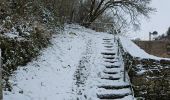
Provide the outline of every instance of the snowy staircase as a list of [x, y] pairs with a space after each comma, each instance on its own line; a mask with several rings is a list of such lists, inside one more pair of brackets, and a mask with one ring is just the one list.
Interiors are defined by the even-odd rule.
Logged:
[[104, 67], [105, 67], [101, 75], [100, 80], [99, 78], [100, 84], [98, 85], [97, 96], [98, 98], [104, 100], [133, 100], [132, 91], [130, 87], [131, 87], [127, 78], [125, 82], [123, 79], [124, 73], [123, 68], [124, 70], [124, 67], [121, 60], [119, 56], [117, 56], [117, 46], [114, 45], [114, 39], [108, 38], [104, 38], [103, 41], [104, 48], [104, 52], [100, 53], [103, 55], [104, 63]]

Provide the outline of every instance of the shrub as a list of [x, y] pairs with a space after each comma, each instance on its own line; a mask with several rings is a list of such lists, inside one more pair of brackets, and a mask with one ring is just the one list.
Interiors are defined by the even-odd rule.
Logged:
[[10, 86], [8, 82], [8, 78], [12, 72], [16, 70], [18, 66], [22, 66], [28, 63], [29, 62], [38, 55], [39, 55], [39, 51], [43, 48], [47, 47], [47, 46], [50, 42], [51, 32], [45, 30], [45, 27], [39, 25], [35, 27], [34, 26], [31, 34], [30, 32], [30, 35], [26, 37], [22, 37], [10, 38], [9, 37], [4, 35], [0, 35], [0, 47], [2, 50], [2, 63], [3, 71], [2, 75], [4, 80], [4, 87], [9, 89], [10, 91]]

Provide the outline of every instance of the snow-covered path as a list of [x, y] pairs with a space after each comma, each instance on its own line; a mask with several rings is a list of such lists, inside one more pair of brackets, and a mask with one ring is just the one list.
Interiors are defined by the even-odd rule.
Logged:
[[[102, 77], [107, 78], [107, 74], [106, 76], [102, 74], [104, 70], [107, 71], [104, 64], [110, 63], [103, 60], [103, 56], [101, 53], [106, 50], [106, 47], [109, 48], [108, 46], [104, 46], [103, 39], [106, 38], [111, 38], [114, 36], [106, 33], [100, 33], [77, 26], [72, 26], [70, 29], [68, 25], [63, 34], [59, 34], [54, 36], [52, 40], [52, 45], [46, 49], [42, 51], [42, 54], [36, 59], [35, 59], [27, 65], [19, 68], [18, 70], [13, 73], [12, 77], [10, 77], [10, 81], [12, 85], [12, 92], [4, 91], [4, 100], [98, 100], [96, 93], [100, 90], [101, 91], [106, 91], [99, 89], [99, 85], [103, 84], [101, 78]], [[121, 86], [125, 85], [122, 80], [120, 81], [116, 81], [114, 85], [121, 85]], [[114, 84], [114, 81], [106, 81], [103, 83]], [[111, 52], [116, 52], [114, 48]], [[113, 42], [113, 48], [116, 47]], [[122, 92], [126, 92], [124, 89]]]

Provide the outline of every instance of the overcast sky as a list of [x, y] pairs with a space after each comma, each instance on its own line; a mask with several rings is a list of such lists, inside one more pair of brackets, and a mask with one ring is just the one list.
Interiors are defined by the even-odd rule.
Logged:
[[146, 20], [148, 19], [142, 19], [141, 24], [141, 30], [136, 32], [132, 32], [130, 35], [131, 39], [133, 37], [138, 38], [145, 39], [143, 40], [148, 40], [148, 36], [149, 32], [157, 31], [160, 34], [162, 34], [166, 32], [168, 28], [169, 26], [170, 28], [170, 0], [152, 0], [152, 2], [151, 6], [157, 9], [157, 12], [156, 12], [150, 16], [150, 19]]

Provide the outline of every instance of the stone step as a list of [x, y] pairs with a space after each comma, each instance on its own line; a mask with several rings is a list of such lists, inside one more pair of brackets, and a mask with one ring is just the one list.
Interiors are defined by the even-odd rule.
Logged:
[[119, 73], [112, 75], [104, 73], [101, 73], [101, 76], [106, 77], [110, 77], [108, 76], [115, 77], [121, 77], [121, 75], [123, 74]]
[[113, 39], [107, 38], [102, 39], [105, 40], [111, 40]]
[[112, 56], [113, 57], [103, 57], [104, 59], [108, 59], [112, 60], [116, 58]]
[[102, 71], [109, 72], [115, 72], [119, 73], [123, 71], [123, 69], [121, 68], [114, 68], [108, 69], [110, 68], [106, 68]]
[[[129, 82], [125, 82], [122, 80], [108, 80], [102, 79], [98, 79], [98, 83], [95, 84], [98, 86], [103, 86], [108, 85], [113, 86], [111, 85], [118, 86], [122, 86], [129, 85]], [[105, 90], [106, 90], [106, 89], [105, 88]]]
[[115, 60], [104, 60], [105, 62], [114, 63], [118, 61]]
[[[113, 57], [112, 58], [116, 56], [114, 55], [103, 55], [103, 58]], [[113, 53], [112, 51], [111, 53]]]
[[100, 99], [110, 99], [108, 100], [113, 99], [121, 99], [127, 96], [131, 95], [131, 91], [130, 88], [127, 88], [123, 89], [125, 88], [121, 89], [113, 89], [115, 90], [110, 89], [110, 90], [102, 88], [98, 88], [100, 89], [97, 94], [97, 97]]
[[101, 77], [101, 79], [112, 80], [119, 80], [121, 78], [119, 77], [107, 76], [109, 77]]
[[98, 95], [97, 93], [97, 97], [100, 99], [105, 100], [113, 100], [117, 99], [120, 100], [124, 98], [129, 95], [132, 95], [128, 93], [126, 94], [120, 94], [116, 95], [114, 94], [110, 94]]
[[106, 45], [102, 45], [106, 48], [104, 49], [115, 49], [113, 47], [115, 46], [108, 44]]
[[111, 66], [111, 65], [123, 67], [122, 66], [121, 64], [118, 60], [114, 59], [118, 62], [111, 63], [107, 62], [104, 62], [104, 65], [107, 66]]
[[106, 71], [102, 71], [106, 74], [117, 74], [119, 72], [114, 72]]
[[111, 43], [111, 41], [107, 40], [105, 40], [104, 43]]
[[115, 55], [115, 53], [107, 52], [103, 52], [100, 54], [107, 55]]
[[103, 47], [109, 48], [112, 48], [114, 46], [107, 46], [109, 45]]
[[[114, 46], [110, 44], [112, 44], [112, 42], [103, 42], [103, 44], [102, 42], [103, 46], [110, 46]], [[106, 48], [109, 49], [111, 48]]]
[[115, 49], [111, 48], [106, 48], [105, 51], [114, 52], [115, 52]]
[[[127, 95], [129, 96], [126, 96], [120, 99], [112, 99], [113, 100], [137, 100], [131, 95]], [[110, 100], [111, 100], [111, 99], [110, 99]]]
[[112, 68], [120, 68], [120, 66], [112, 65], [107, 65], [104, 67], [109, 68], [111, 69]]
[[115, 45], [113, 43], [109, 43], [105, 42], [106, 43], [102, 43], [102, 44], [111, 45]]
[[116, 85], [118, 86], [112, 85], [101, 85], [103, 86], [98, 86], [99, 88], [110, 89], [117, 89], [130, 88], [130, 85]]

